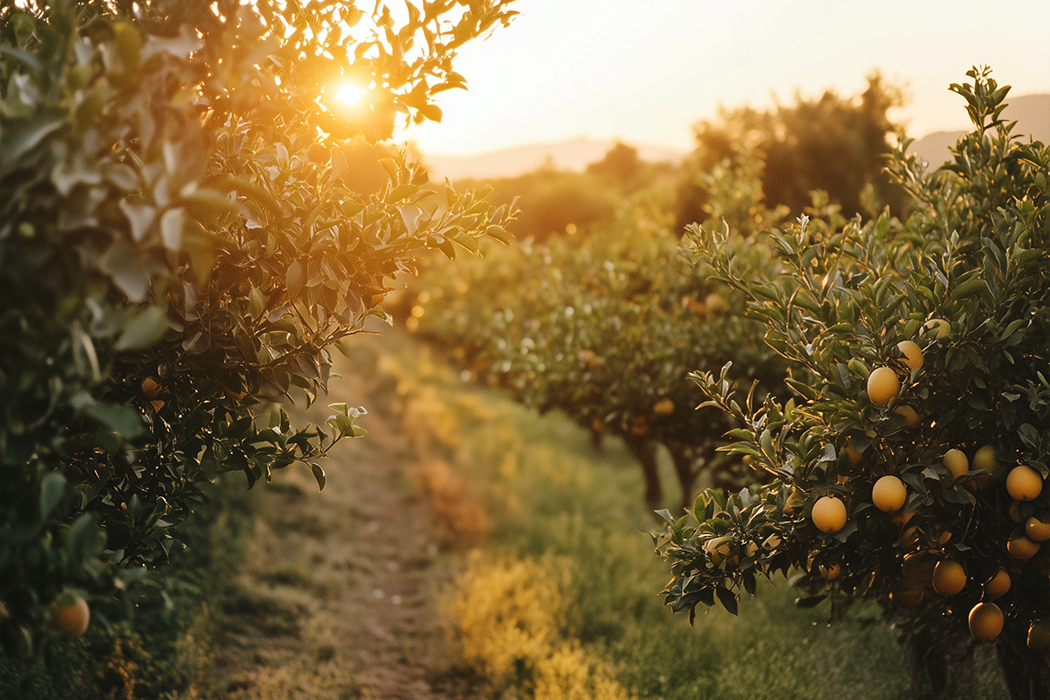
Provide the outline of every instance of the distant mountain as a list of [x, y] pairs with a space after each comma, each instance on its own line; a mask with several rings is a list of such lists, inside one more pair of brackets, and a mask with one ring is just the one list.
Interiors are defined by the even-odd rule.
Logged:
[[[570, 141], [532, 145], [466, 157], [423, 155], [422, 160], [427, 166], [432, 178], [439, 181], [446, 176], [450, 179], [511, 177], [534, 171], [546, 166], [557, 170], [582, 171], [590, 164], [601, 160], [616, 142], [581, 137]], [[1016, 134], [1031, 135], [1034, 139], [1050, 144], [1050, 93], [1009, 97], [1009, 104], [1003, 115], [1007, 119], [1017, 121]], [[929, 134], [915, 141], [910, 150], [932, 164], [939, 165], [950, 157], [949, 149], [965, 131], [942, 131]], [[637, 148], [639, 157], [644, 161], [679, 163], [687, 153], [669, 149], [628, 144]]]
[[[1045, 144], [1050, 143], [1050, 94], [1036, 94], [1006, 98], [1009, 104], [1002, 114], [1005, 120], [1018, 122], [1013, 133], [1028, 136]], [[932, 168], [938, 166], [950, 158], [949, 150], [966, 131], [939, 131], [927, 135], [915, 141], [910, 147], [910, 151], [929, 162]]]
[[[587, 165], [601, 160], [616, 142], [579, 138], [568, 142], [538, 144], [467, 157], [423, 155], [422, 159], [430, 172], [431, 178], [439, 181], [446, 176], [450, 179], [511, 177], [534, 171], [543, 167], [569, 171], [583, 171]], [[655, 162], [679, 162], [686, 154], [668, 149], [627, 144], [637, 149], [639, 158], [644, 161]]]

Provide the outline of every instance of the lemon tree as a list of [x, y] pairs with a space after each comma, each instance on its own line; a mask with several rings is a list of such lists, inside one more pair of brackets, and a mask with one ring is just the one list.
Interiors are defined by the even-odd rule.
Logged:
[[[1043, 144], [1022, 142], [1001, 117], [1008, 88], [997, 85], [987, 69], [973, 69], [969, 82], [951, 86], [963, 99], [975, 128], [953, 148], [954, 158], [932, 173], [905, 152], [905, 139], [890, 168], [915, 199], [914, 213], [902, 221], [889, 215], [845, 221], [829, 209], [768, 232], [786, 272], [781, 277], [757, 280], [738, 275], [733, 252], [722, 249], [722, 236], [694, 227], [691, 241], [721, 279], [748, 297], [752, 316], [765, 322], [765, 341], [814, 380], [789, 382], [796, 395], [788, 401], [744, 399], [726, 373], [697, 372], [694, 377], [714, 405], [746, 425], [729, 433], [728, 453], [750, 456], [752, 467], [773, 480], [735, 493], [701, 493], [690, 516], [670, 520], [657, 542], [673, 573], [664, 595], [674, 610], [690, 612], [718, 601], [735, 612], [741, 594], [756, 591], [756, 579], [782, 571], [798, 585], [803, 606], [830, 600], [832, 617], [841, 618], [852, 599], [877, 600], [912, 652], [932, 647], [924, 663], [931, 679], [965, 678], [973, 646], [980, 640], [993, 642], [1012, 698], [1034, 698], [1050, 695], [1050, 670], [1045, 652], [1027, 645], [1029, 635], [1039, 643], [1048, 616], [1050, 553], [1040, 540], [1050, 501], [1042, 484], [1050, 466], [1050, 153]], [[713, 560], [704, 544], [729, 537], [740, 558]], [[820, 574], [834, 567], [841, 571], [833, 580]], [[908, 405], [917, 419], [896, 410]]]
[[[462, 44], [510, 21], [509, 1], [374, 3], [106, 2], [29, 2], [0, 6], [0, 469], [0, 638], [7, 653], [35, 653], [49, 637], [50, 603], [66, 589], [91, 597], [110, 597], [159, 566], [179, 543], [177, 528], [203, 496], [202, 486], [223, 472], [242, 471], [250, 484], [292, 464], [306, 464], [322, 488], [326, 477], [319, 461], [341, 439], [361, 435], [360, 410], [337, 403], [326, 426], [293, 427], [280, 405], [295, 395], [309, 403], [326, 390], [332, 345], [361, 328], [395, 275], [432, 250], [455, 256], [454, 244], [475, 250], [478, 236], [502, 237], [507, 210], [491, 207], [472, 193], [447, 192], [436, 202], [425, 172], [403, 151], [382, 162], [385, 183], [377, 193], [357, 193], [350, 168], [357, 143], [388, 140], [398, 121], [440, 120], [436, 94], [466, 85], [451, 63]], [[360, 88], [361, 100], [345, 107], [334, 96], [346, 83]]]
[[[715, 451], [724, 432], [736, 425], [731, 418], [713, 409], [695, 410], [705, 397], [687, 378], [692, 367], [716, 368], [733, 361], [733, 375], [747, 380], [762, 378], [762, 385], [779, 385], [783, 375], [783, 361], [761, 342], [759, 324], [744, 317], [743, 297], [686, 262], [679, 254], [678, 238], [643, 198], [626, 204], [615, 225], [539, 243], [526, 241], [449, 272], [433, 269], [420, 283], [423, 300], [415, 326], [417, 335], [447, 350], [476, 380], [509, 390], [519, 401], [542, 412], [559, 411], [595, 435], [621, 438], [644, 470], [646, 500], [654, 509], [663, 506], [664, 492], [657, 469], [657, 448], [662, 446], [670, 456], [685, 504], [691, 503], [699, 479], [708, 485], [737, 486], [751, 477], [738, 458]], [[738, 235], [733, 242], [752, 266], [769, 265], [768, 251]]]

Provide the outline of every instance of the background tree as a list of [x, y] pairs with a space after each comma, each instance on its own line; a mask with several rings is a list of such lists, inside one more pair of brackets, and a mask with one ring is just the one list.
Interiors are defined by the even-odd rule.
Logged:
[[[657, 449], [664, 448], [672, 459], [684, 504], [691, 504], [698, 478], [706, 485], [738, 485], [751, 479], [736, 460], [715, 452], [723, 433], [734, 424], [712, 409], [695, 410], [704, 396], [686, 380], [691, 367], [716, 367], [733, 360], [734, 374], [742, 379], [760, 378], [765, 386], [781, 384], [784, 364], [759, 340], [757, 324], [743, 317], [743, 299], [709, 277], [708, 270], [694, 269], [679, 255], [678, 240], [651, 201], [640, 195], [623, 206], [615, 225], [593, 228], [585, 237], [554, 236], [542, 244], [529, 241], [457, 267], [455, 275], [444, 269], [430, 269], [410, 287], [408, 306], [415, 306], [411, 326], [418, 336], [445, 350], [478, 381], [509, 390], [517, 400], [542, 412], [558, 411], [597, 436], [608, 435], [622, 439], [644, 470], [647, 503], [658, 509], [665, 499], [658, 472]], [[737, 235], [731, 244], [738, 251], [743, 265], [761, 268], [770, 264], [768, 250]], [[754, 191], [746, 182], [711, 182], [725, 197], [727, 211], [736, 207], [735, 193]]]
[[935, 683], [956, 684], [953, 697], [965, 696], [973, 640], [992, 641], [1012, 699], [1050, 696], [1048, 628], [1050, 497], [1043, 484], [1050, 470], [1050, 353], [1050, 180], [1050, 153], [1042, 143], [1020, 144], [1001, 117], [1007, 88], [997, 86], [987, 69], [968, 72], [974, 82], [951, 86], [964, 100], [975, 129], [954, 147], [954, 160], [930, 174], [902, 146], [894, 164], [895, 177], [916, 198], [916, 213], [903, 222], [885, 214], [867, 222], [845, 220], [832, 210], [770, 233], [785, 271], [780, 277], [755, 280], [736, 274], [734, 254], [721, 249], [721, 236], [696, 228], [691, 232], [701, 260], [715, 268], [717, 276], [748, 297], [751, 314], [766, 324], [766, 341], [794, 366], [812, 373], [812, 382], [790, 384], [799, 394], [789, 402], [737, 400], [731, 378], [701, 371], [694, 376], [713, 404], [747, 426], [729, 433], [729, 453], [751, 456], [753, 466], [775, 481], [731, 494], [710, 491], [697, 498], [691, 515], [670, 521], [659, 544], [674, 574], [664, 593], [669, 604], [692, 615], [696, 605], [720, 603], [735, 612], [742, 591], [755, 593], [757, 577], [783, 571], [804, 591], [800, 605], [830, 599], [832, 617], [841, 618], [849, 601], [864, 598], [876, 601], [902, 633], [906, 646]]
[[697, 147], [686, 161], [685, 176], [679, 187], [676, 223], [679, 229], [707, 218], [703, 207], [711, 198], [701, 178], [717, 167], [736, 168], [742, 158], [758, 156], [764, 164], [761, 179], [763, 197], [770, 209], [782, 204], [792, 212], [801, 212], [810, 204], [812, 191], [824, 191], [848, 218], [858, 213], [870, 214], [887, 205], [894, 213], [904, 215], [909, 202], [905, 191], [884, 172], [898, 127], [888, 118], [888, 111], [903, 104], [902, 91], [888, 84], [876, 73], [868, 78], [868, 88], [858, 96], [845, 99], [830, 90], [814, 101], [797, 96], [794, 106], [778, 105], [772, 110], [763, 112], [748, 107], [722, 111], [717, 121], [701, 121], [695, 128]]
[[[450, 64], [461, 44], [511, 20], [509, 0], [409, 3], [398, 17], [385, 5], [211, 1], [97, 2], [67, 0], [0, 7], [0, 470], [0, 635], [5, 653], [39, 652], [58, 637], [65, 601], [113, 596], [166, 560], [169, 549], [179, 545], [177, 528], [203, 496], [202, 486], [223, 472], [242, 471], [251, 483], [295, 462], [306, 463], [322, 488], [326, 477], [318, 462], [339, 439], [363, 434], [354, 421], [364, 411], [336, 403], [328, 426], [293, 428], [279, 404], [296, 392], [309, 403], [327, 388], [331, 345], [359, 330], [394, 276], [432, 249], [455, 257], [455, 244], [476, 252], [478, 235], [508, 236], [499, 225], [509, 213], [449, 188], [439, 203], [426, 187], [427, 174], [400, 151], [382, 162], [388, 179], [379, 192], [365, 196], [347, 184], [347, 138], [388, 139], [397, 119], [440, 119], [433, 95], [465, 84]], [[355, 80], [364, 93], [357, 107], [339, 108], [331, 98], [334, 86]]]

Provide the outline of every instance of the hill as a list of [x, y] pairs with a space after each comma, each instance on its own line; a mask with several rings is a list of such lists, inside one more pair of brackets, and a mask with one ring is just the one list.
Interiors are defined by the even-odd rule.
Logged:
[[[432, 179], [440, 180], [445, 177], [452, 179], [513, 177], [545, 167], [550, 167], [557, 170], [582, 171], [588, 164], [600, 161], [616, 142], [605, 140], [596, 140], [582, 137], [569, 141], [556, 143], [536, 144], [472, 156], [462, 157], [434, 155], [424, 155], [423, 160], [431, 174]], [[677, 162], [686, 154], [669, 149], [634, 145], [641, 160], [653, 162]]]
[[[1018, 122], [1013, 133], [1023, 135], [1030, 135], [1033, 139], [1050, 144], [1050, 94], [1035, 94], [1007, 98], [1009, 103], [1003, 114], [1005, 119]], [[965, 131], [940, 131], [926, 135], [913, 143], [910, 150], [935, 166], [950, 158], [949, 149]]]

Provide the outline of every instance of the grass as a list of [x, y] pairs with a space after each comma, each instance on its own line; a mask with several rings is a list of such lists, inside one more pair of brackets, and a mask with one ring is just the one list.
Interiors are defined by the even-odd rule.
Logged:
[[[657, 522], [643, 503], [641, 471], [618, 442], [609, 439], [598, 452], [587, 433], [556, 414], [541, 416], [516, 404], [500, 392], [461, 385], [456, 374], [409, 341], [392, 332], [383, 339], [385, 371], [394, 377], [407, 414], [419, 425], [441, 425], [438, 443], [455, 471], [464, 477], [492, 517], [492, 534], [486, 545], [493, 557], [554, 562], [566, 573], [564, 635], [613, 670], [616, 680], [637, 697], [675, 699], [854, 698], [858, 700], [887, 700], [918, 695], [909, 685], [903, 653], [888, 625], [862, 623], [862, 617], [877, 617], [878, 610], [858, 606], [854, 621], [828, 626], [826, 608], [800, 609], [793, 604], [795, 594], [783, 579], [760, 587], [758, 597], [741, 601], [739, 618], [720, 609], [698, 610], [694, 627], [663, 605], [659, 593], [670, 574], [664, 562], [655, 556], [648, 532]], [[974, 700], [998, 700], [1006, 697], [988, 644], [979, 649]], [[661, 475], [667, 484], [674, 483], [668, 462]], [[678, 494], [668, 493], [667, 503], [677, 502]]]

